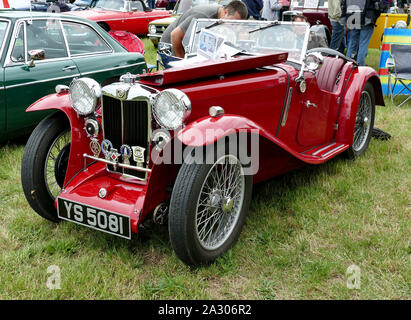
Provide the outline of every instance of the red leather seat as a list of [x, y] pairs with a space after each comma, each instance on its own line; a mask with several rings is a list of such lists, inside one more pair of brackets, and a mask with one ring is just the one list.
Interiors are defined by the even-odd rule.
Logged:
[[326, 91], [331, 92], [335, 91], [337, 88], [337, 77], [340, 72], [345, 64], [345, 60], [340, 58], [328, 57], [324, 57], [324, 62], [320, 70], [316, 73], [317, 83], [319, 88]]

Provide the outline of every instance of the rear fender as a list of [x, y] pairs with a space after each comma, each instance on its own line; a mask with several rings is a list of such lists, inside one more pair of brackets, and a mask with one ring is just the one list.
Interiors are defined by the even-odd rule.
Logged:
[[361, 95], [366, 83], [370, 82], [374, 88], [375, 100], [376, 105], [385, 105], [382, 92], [380, 80], [376, 72], [370, 68], [359, 67], [359, 72], [354, 72], [348, 86], [342, 102], [341, 108], [338, 120], [338, 129], [335, 140], [342, 143], [352, 145], [353, 141], [354, 131], [356, 116]]
[[32, 104], [25, 112], [30, 112], [48, 110], [57, 110], [64, 113], [67, 117], [70, 123], [71, 131], [71, 143], [69, 161], [65, 179], [64, 186], [81, 170], [84, 168], [83, 154], [91, 151], [87, 142], [89, 140], [86, 136], [86, 132], [82, 129], [84, 126], [84, 119], [77, 114], [71, 106], [70, 97], [68, 93], [61, 93], [59, 94], [52, 94], [44, 97]]

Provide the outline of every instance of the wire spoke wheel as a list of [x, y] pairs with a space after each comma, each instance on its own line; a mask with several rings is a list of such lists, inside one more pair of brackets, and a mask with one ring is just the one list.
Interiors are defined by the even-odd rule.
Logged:
[[[236, 153], [230, 153], [228, 144], [226, 144], [224, 153], [214, 153], [214, 160], [210, 163], [200, 163], [184, 162], [178, 173], [171, 197], [168, 224], [171, 245], [178, 258], [189, 265], [196, 266], [213, 262], [233, 246], [238, 239], [245, 221], [251, 199], [253, 176], [245, 174], [245, 170]], [[213, 145], [210, 149], [217, 146]]]
[[238, 220], [244, 200], [245, 184], [244, 174], [242, 166], [238, 159], [232, 155], [225, 155], [215, 162], [209, 171], [205, 179], [197, 202], [196, 215], [196, 233], [199, 241], [202, 247], [207, 250], [214, 250], [220, 247], [227, 239], [231, 234]]
[[71, 136], [69, 130], [66, 130], [56, 137], [49, 150], [45, 160], [44, 171], [44, 181], [50, 196], [54, 199], [61, 193], [62, 187], [62, 182], [60, 177], [63, 176], [64, 180], [65, 172], [67, 167], [67, 163], [69, 152], [70, 151], [69, 147], [71, 140]]
[[372, 115], [372, 101], [369, 92], [363, 91], [361, 95], [360, 103], [358, 109], [356, 119], [354, 132], [353, 147], [354, 150], [357, 151], [361, 150], [364, 146], [370, 133], [371, 128], [370, 124]]
[[360, 97], [357, 111], [355, 115], [355, 120], [352, 141], [352, 143], [346, 151], [345, 156], [350, 159], [354, 159], [358, 157], [364, 153], [367, 149], [369, 145], [373, 131], [375, 115], [375, 93], [373, 85], [368, 81], [364, 86]]

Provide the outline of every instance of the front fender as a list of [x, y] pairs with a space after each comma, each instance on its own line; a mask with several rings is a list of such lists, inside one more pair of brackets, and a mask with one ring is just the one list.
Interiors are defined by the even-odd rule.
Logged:
[[80, 170], [82, 170], [84, 166], [83, 154], [89, 152], [89, 144], [84, 142], [87, 141], [84, 130], [80, 129], [84, 127], [84, 119], [78, 115], [71, 106], [70, 97], [68, 93], [61, 93], [59, 94], [52, 94], [44, 97], [35, 102], [30, 107], [26, 109], [26, 112], [30, 112], [48, 110], [57, 110], [64, 113], [68, 118], [71, 128], [71, 143], [69, 160], [64, 183], [64, 187]]
[[268, 134], [258, 125], [252, 121], [244, 117], [235, 115], [224, 115], [217, 117], [205, 117], [191, 123], [177, 133], [177, 138], [185, 145], [195, 147], [206, 146], [214, 143], [224, 137], [240, 131], [253, 131], [260, 134]]
[[210, 145], [227, 136], [241, 132], [245, 132], [253, 134], [257, 134], [267, 139], [296, 158], [306, 163], [313, 164], [323, 163], [325, 160], [303, 154], [293, 149], [266, 130], [258, 124], [249, 119], [242, 116], [234, 115], [224, 115], [215, 118], [211, 117], [205, 117], [191, 123], [177, 133], [177, 138], [182, 144], [187, 146], [198, 147]]
[[356, 116], [361, 95], [364, 87], [367, 82], [371, 83], [374, 89], [376, 105], [385, 105], [380, 80], [377, 73], [372, 69], [368, 67], [359, 67], [358, 72], [354, 72], [347, 86], [347, 89], [343, 98], [338, 120], [338, 129], [335, 140], [339, 142], [351, 145], [353, 142], [354, 131]]

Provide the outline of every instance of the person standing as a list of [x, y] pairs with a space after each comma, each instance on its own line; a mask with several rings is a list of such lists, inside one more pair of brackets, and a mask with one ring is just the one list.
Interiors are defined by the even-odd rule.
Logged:
[[174, 10], [174, 8], [176, 4], [176, 0], [169, 0], [169, 1], [166, 7], [166, 10]]
[[332, 29], [332, 34], [330, 43], [329, 47], [334, 50], [341, 51], [339, 52], [344, 53], [345, 25], [341, 18], [342, 13], [341, 4], [341, 0], [328, 0], [328, 16], [331, 23]]
[[156, 4], [156, 0], [147, 0], [148, 2], [148, 4], [149, 8], [154, 9]]
[[355, 53], [357, 53], [357, 63], [362, 66], [365, 65], [365, 60], [368, 53], [368, 47], [375, 25], [377, 19], [384, 10], [385, 9], [381, 7], [380, 0], [343, 0], [342, 10], [347, 20], [347, 27], [349, 30], [347, 51], [346, 55], [351, 58], [355, 58]]
[[246, 5], [248, 10], [249, 16], [256, 20], [261, 20], [261, 16], [260, 11], [262, 10], [263, 6], [263, 0], [242, 0]]
[[279, 14], [282, 7], [281, 3], [277, 0], [264, 0], [264, 2], [261, 16], [262, 16], [263, 19], [271, 21], [278, 20], [279, 20], [280, 15]]

